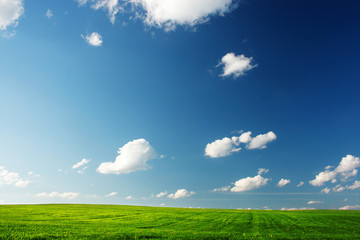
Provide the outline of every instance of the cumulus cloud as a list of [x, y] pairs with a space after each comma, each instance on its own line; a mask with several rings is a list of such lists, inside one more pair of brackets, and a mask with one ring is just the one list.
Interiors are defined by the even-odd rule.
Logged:
[[307, 203], [308, 205], [317, 204], [321, 204], [324, 202], [320, 201], [310, 200], [312, 201], [310, 201]]
[[360, 181], [356, 181], [351, 185], [346, 187], [347, 189], [354, 190], [360, 188]]
[[185, 189], [179, 189], [174, 193], [170, 194], [166, 197], [173, 199], [176, 199], [189, 197], [195, 194], [196, 193], [192, 191], [190, 192]]
[[302, 181], [300, 181], [298, 185], [295, 187], [300, 187], [304, 185], [304, 182]]
[[355, 205], [351, 206], [347, 205], [347, 206], [340, 207], [339, 210], [356, 210], [360, 209], [360, 205]]
[[249, 149], [262, 149], [266, 148], [266, 144], [272, 141], [276, 140], [277, 136], [271, 131], [265, 134], [261, 134], [252, 139], [249, 143], [247, 147]]
[[339, 184], [337, 185], [333, 188], [334, 193], [335, 192], [341, 192], [345, 190], [345, 187], [344, 187]]
[[285, 179], [281, 178], [282, 179], [278, 182], [277, 186], [279, 187], [283, 187], [291, 182], [290, 181], [289, 179]]
[[1, 0], [0, 3], [0, 30], [5, 30], [9, 27], [16, 27], [18, 23], [19, 18], [23, 15], [24, 11], [23, 1], [21, 0]]
[[260, 175], [258, 175], [254, 177], [250, 177], [244, 178], [239, 180], [234, 183], [234, 187], [232, 187], [230, 191], [233, 192], [240, 192], [253, 190], [261, 187], [266, 185], [269, 180], [268, 178], [265, 178]]
[[227, 53], [226, 55], [222, 57], [220, 64], [217, 66], [223, 66], [223, 72], [220, 76], [224, 77], [231, 76], [231, 75], [236, 78], [243, 75], [248, 71], [257, 66], [255, 65], [251, 65], [251, 63], [253, 59], [252, 57], [248, 58], [243, 55], [237, 55], [237, 56], [233, 53]]
[[358, 171], [359, 170], [356, 169], [360, 167], [360, 161], [359, 157], [355, 157], [351, 155], [346, 155], [348, 156], [343, 157], [341, 161], [337, 167], [333, 170], [330, 170], [331, 168], [326, 167], [325, 171], [321, 172], [317, 175], [316, 176], [314, 180], [309, 181], [310, 184], [314, 186], [321, 186], [328, 181], [337, 182], [333, 180], [337, 178], [338, 177], [342, 178], [339, 180], [345, 181], [349, 178], [356, 175]]
[[81, 35], [81, 37], [85, 39], [87, 42], [89, 44], [93, 46], [99, 47], [100, 46], [101, 46], [103, 42], [102, 37], [99, 33], [95, 32], [94, 32], [89, 35], [85, 36]]
[[69, 199], [70, 200], [75, 199], [80, 195], [79, 193], [71, 192], [57, 193], [59, 192], [53, 192], [49, 193], [44, 192], [40, 193], [39, 193], [35, 196], [40, 197], [48, 197], [53, 198], [57, 197], [65, 199]]
[[45, 15], [48, 19], [51, 19], [53, 16], [53, 12], [49, 9], [47, 9], [47, 11]]
[[253, 138], [251, 136], [252, 133], [250, 131], [243, 133], [239, 136], [234, 136], [230, 138], [226, 137], [222, 139], [215, 140], [215, 141], [207, 144], [205, 150], [205, 156], [208, 156], [212, 158], [217, 158], [224, 157], [228, 156], [233, 153], [241, 150], [240, 144], [246, 144], [246, 149], [262, 149], [266, 148], [266, 144], [276, 139], [276, 135], [271, 131], [266, 134], [260, 134]]
[[330, 188], [327, 187], [323, 189], [322, 188], [321, 193], [325, 193], [326, 194], [330, 193], [331, 189], [330, 191]]
[[305, 210], [315, 210], [315, 208], [304, 207], [302, 208], [290, 208], [282, 207], [284, 208], [281, 208], [281, 210], [288, 211]]
[[110, 197], [114, 196], [118, 194], [117, 192], [112, 192], [104, 196], [106, 197]]
[[28, 180], [24, 180], [20, 177], [18, 173], [14, 172], [10, 172], [4, 168], [5, 167], [0, 166], [0, 186], [4, 184], [9, 185], [13, 185], [17, 187], [25, 187], [31, 182]]
[[134, 198], [132, 196], [128, 196], [127, 195], [126, 200], [130, 200]]
[[209, 20], [210, 16], [218, 15], [222, 16], [231, 10], [234, 5], [232, 0], [193, 0], [189, 1], [179, 0], [174, 0], [170, 1], [166, 0], [130, 0], [134, 5], [140, 7], [143, 11], [137, 14], [144, 20], [145, 24], [155, 27], [164, 28], [167, 32], [175, 29], [177, 25], [188, 26], [194, 26], [205, 22]]
[[165, 192], [161, 192], [155, 196], [158, 198], [160, 198], [167, 195], [167, 194], [166, 190]]
[[115, 162], [105, 162], [101, 163], [97, 169], [97, 172], [104, 174], [123, 174], [141, 170], [145, 170], [149, 169], [147, 162], [152, 159], [154, 159], [156, 155], [155, 151], [147, 140], [143, 139], [137, 139], [127, 143], [118, 150], [118, 154], [119, 154], [116, 158]]

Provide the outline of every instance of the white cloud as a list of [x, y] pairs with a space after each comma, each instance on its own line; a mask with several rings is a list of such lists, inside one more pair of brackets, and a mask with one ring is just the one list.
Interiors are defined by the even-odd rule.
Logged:
[[53, 192], [49, 193], [44, 192], [40, 193], [39, 193], [35, 196], [40, 197], [50, 197], [52, 198], [57, 197], [65, 199], [67, 199], [71, 200], [76, 198], [80, 195], [79, 193], [71, 192], [57, 193], [59, 192]]
[[300, 208], [288, 208], [284, 207], [282, 208], [281, 209], [281, 210], [285, 211], [289, 211], [304, 210], [315, 210], [315, 208], [304, 207]]
[[21, 0], [0, 0], [0, 30], [6, 30], [7, 28], [12, 26], [15, 27], [17, 26], [19, 18], [23, 15], [24, 11], [23, 1]]
[[304, 185], [304, 182], [302, 181], [301, 180], [297, 186], [298, 187], [300, 187]]
[[75, 169], [87, 164], [88, 162], [89, 164], [90, 160], [88, 160], [84, 158], [85, 159], [83, 159], [79, 162], [78, 162], [72, 166], [72, 169]]
[[269, 180], [268, 178], [265, 178], [260, 175], [258, 175], [254, 177], [249, 177], [241, 179], [235, 182], [233, 188], [231, 188], [231, 192], [240, 192], [253, 190], [261, 187], [266, 185]]
[[262, 134], [258, 135], [250, 141], [247, 147], [249, 149], [262, 149], [266, 148], [266, 144], [272, 141], [276, 140], [277, 136], [271, 131], [265, 134]]
[[48, 19], [51, 19], [53, 16], [53, 14], [51, 10], [49, 9], [47, 9], [47, 11], [45, 15]]
[[269, 169], [263, 168], [259, 168], [258, 171], [258, 175], [262, 175], [264, 173], [268, 173], [269, 171]]
[[353, 185], [348, 186], [345, 188], [352, 190], [354, 190], [360, 188], [360, 181], [358, 181], [356, 180], [353, 184]]
[[137, 139], [126, 143], [123, 147], [119, 148], [118, 153], [119, 154], [116, 158], [115, 162], [105, 162], [101, 163], [97, 169], [97, 172], [104, 174], [122, 174], [129, 173], [140, 170], [145, 170], [150, 169], [146, 162], [156, 157], [156, 153], [149, 143], [149, 142], [144, 139]]
[[99, 33], [95, 32], [94, 32], [89, 35], [85, 36], [81, 35], [82, 38], [86, 38], [85, 39], [90, 45], [98, 47], [102, 45], [103, 42], [102, 37]]
[[86, 166], [85, 167], [77, 171], [78, 174], [84, 174], [85, 170], [89, 167]]
[[267, 143], [276, 139], [276, 135], [271, 131], [266, 134], [262, 134], [258, 135], [254, 138], [250, 137], [252, 133], [250, 131], [243, 133], [239, 136], [234, 136], [230, 138], [226, 137], [222, 139], [215, 140], [215, 141], [206, 145], [205, 152], [205, 156], [208, 156], [212, 158], [217, 158], [229, 156], [231, 153], [240, 151], [242, 148], [238, 146], [241, 144], [247, 144], [246, 147], [248, 149], [262, 149], [266, 148]]
[[[94, 4], [91, 7], [96, 10], [101, 9], [107, 11], [110, 18], [111, 23], [114, 24], [116, 19], [116, 14], [123, 10], [118, 1], [119, 0], [96, 0]], [[80, 4], [81, 1], [79, 1], [79, 4], [82, 5], [84, 4]]]
[[128, 196], [127, 195], [126, 200], [130, 200], [134, 198], [132, 196]]
[[291, 182], [290, 181], [289, 179], [285, 179], [281, 178], [282, 179], [278, 182], [277, 186], [279, 187], [283, 187]]
[[117, 192], [112, 192], [104, 196], [106, 197], [110, 197], [114, 196], [118, 194]]
[[87, 2], [87, 0], [74, 0], [78, 2], [79, 6], [82, 6], [86, 4]]
[[40, 177], [40, 175], [38, 174], [33, 173], [35, 172], [30, 171], [29, 170], [28, 175], [35, 178]]
[[328, 181], [337, 182], [333, 180], [335, 179], [336, 181], [336, 177], [340, 176], [342, 181], [346, 181], [349, 178], [356, 175], [358, 171], [357, 170], [360, 166], [360, 161], [359, 157], [355, 157], [351, 155], [347, 155], [346, 157], [343, 157], [341, 161], [337, 167], [333, 170], [328, 170], [331, 168], [327, 167], [326, 167], [325, 171], [321, 172], [317, 175], [316, 176], [314, 180], [309, 181], [310, 184], [314, 186], [321, 186]]
[[307, 203], [308, 205], [317, 204], [321, 204], [324, 202], [320, 201], [310, 200], [312, 201], [310, 201]]
[[31, 182], [28, 180], [24, 180], [21, 178], [20, 178], [19, 174], [15, 172], [11, 172], [7, 171], [4, 167], [0, 166], [0, 186], [3, 184], [9, 185], [13, 185], [17, 187], [25, 187]]
[[226, 77], [232, 75], [236, 78], [245, 74], [245, 72], [250, 70], [257, 66], [255, 65], [251, 65], [252, 57], [248, 58], [243, 55], [239, 55], [237, 56], [233, 53], [227, 53], [226, 55], [222, 57], [221, 62], [218, 66], [223, 65], [223, 73], [219, 76]]
[[228, 191], [231, 187], [232, 186], [223, 186], [225, 187], [216, 188], [211, 191], [215, 192], [224, 191]]
[[210, 143], [207, 144], [205, 150], [205, 156], [210, 156], [208, 157], [215, 158], [224, 157], [229, 155], [233, 152], [236, 152], [242, 149], [240, 148], [236, 148], [233, 141], [229, 138], [225, 137], [223, 139], [215, 140], [214, 142]]
[[185, 189], [179, 189], [174, 193], [170, 194], [166, 197], [173, 199], [176, 199], [189, 197], [195, 194], [196, 193], [192, 191], [190, 192], [189, 192]]
[[340, 208], [338, 209], [340, 210], [356, 210], [360, 209], [360, 205], [355, 205], [351, 206], [347, 205], [348, 206], [344, 206]]
[[323, 189], [322, 188], [321, 193], [325, 193], [326, 194], [330, 193], [330, 188], [327, 187]]
[[177, 25], [188, 26], [194, 26], [205, 22], [209, 20], [210, 16], [217, 15], [223, 15], [232, 9], [232, 0], [193, 0], [189, 1], [179, 0], [130, 0], [134, 5], [142, 8], [145, 13], [137, 13], [144, 21], [148, 26], [163, 28], [167, 31], [170, 31], [175, 29]]
[[167, 194], [166, 190], [165, 192], [161, 192], [155, 196], [158, 198], [160, 198], [167, 195]]
[[339, 184], [337, 185], [333, 188], [334, 193], [335, 192], [341, 192], [345, 190], [345, 187], [344, 187]]

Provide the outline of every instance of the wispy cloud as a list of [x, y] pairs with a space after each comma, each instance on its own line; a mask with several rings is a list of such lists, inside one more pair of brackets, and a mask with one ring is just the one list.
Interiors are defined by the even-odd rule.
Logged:
[[53, 16], [53, 12], [49, 9], [47, 9], [47, 11], [45, 15], [48, 19], [51, 19]]
[[112, 192], [104, 196], [107, 197], [112, 197], [117, 195], [119, 193], [115, 192]]
[[54, 192], [49, 193], [44, 192], [36, 194], [37, 197], [48, 197], [53, 198], [57, 197], [70, 200], [75, 199], [81, 194], [74, 192], [66, 192], [62, 193]]

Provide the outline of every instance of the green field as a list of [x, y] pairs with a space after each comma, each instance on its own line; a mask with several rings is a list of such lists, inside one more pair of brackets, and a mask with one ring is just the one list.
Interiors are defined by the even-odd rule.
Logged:
[[0, 239], [360, 239], [360, 211], [317, 210], [299, 211], [242, 210], [196, 209], [163, 208], [109, 205], [59, 205], [0, 205]]

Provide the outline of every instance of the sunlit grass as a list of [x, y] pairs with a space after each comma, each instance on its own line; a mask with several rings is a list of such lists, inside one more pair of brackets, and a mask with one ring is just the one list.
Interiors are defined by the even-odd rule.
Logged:
[[360, 211], [317, 210], [301, 211], [241, 210], [197, 209], [163, 208], [108, 205], [52, 205], [0, 205], [0, 239], [151, 239], [280, 239], [360, 239]]

